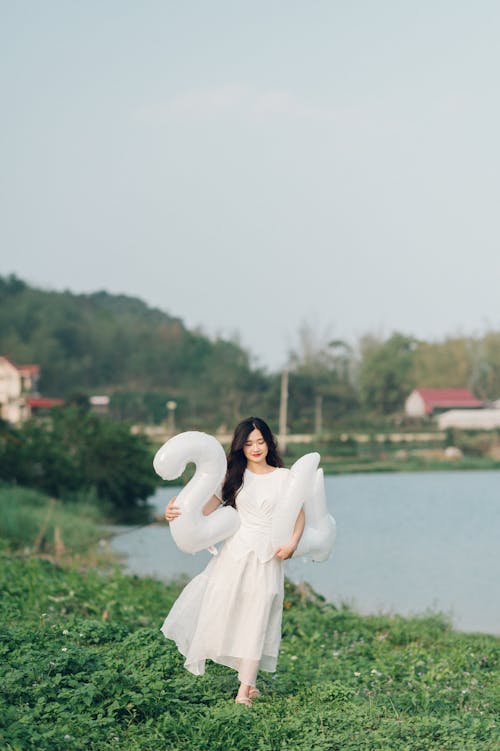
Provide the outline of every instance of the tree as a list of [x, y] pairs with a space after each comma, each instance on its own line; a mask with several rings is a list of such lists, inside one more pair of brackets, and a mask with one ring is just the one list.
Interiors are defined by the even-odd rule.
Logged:
[[156, 487], [156, 478], [152, 465], [153, 451], [146, 437], [131, 434], [128, 424], [112, 422], [72, 407], [56, 414], [50, 423], [31, 419], [19, 429], [3, 427], [0, 436], [0, 479], [40, 490], [63, 500], [71, 499], [78, 491], [93, 492], [99, 499], [109, 505], [119, 519], [125, 519], [153, 493]]
[[0, 278], [0, 352], [19, 362], [35, 362], [41, 366], [40, 390], [47, 396], [67, 397], [74, 392], [110, 394], [114, 414], [142, 422], [161, 421], [161, 411], [158, 406], [165, 395], [179, 404], [178, 417], [180, 426], [212, 429], [224, 422], [231, 424], [246, 414], [249, 406], [258, 402], [271, 383], [271, 378], [251, 365], [249, 356], [236, 339], [210, 339], [199, 331], [189, 331], [181, 321], [132, 297], [109, 294], [103, 291], [88, 295], [75, 295], [69, 292], [50, 292], [30, 287], [16, 278]]
[[415, 385], [414, 369], [415, 352], [418, 344], [414, 338], [400, 333], [394, 333], [387, 341], [383, 342], [372, 336], [364, 337], [361, 341], [361, 359], [359, 379], [361, 398], [368, 409], [383, 414], [389, 414], [399, 410], [403, 407], [404, 401]]
[[321, 334], [309, 322], [303, 322], [298, 333], [298, 345], [289, 353], [290, 387], [290, 397], [289, 406], [290, 422], [295, 429], [318, 430], [321, 423], [326, 427], [332, 427], [339, 418], [358, 409], [358, 399], [351, 380], [353, 359], [352, 349], [348, 343], [340, 339], [332, 339], [328, 331]]

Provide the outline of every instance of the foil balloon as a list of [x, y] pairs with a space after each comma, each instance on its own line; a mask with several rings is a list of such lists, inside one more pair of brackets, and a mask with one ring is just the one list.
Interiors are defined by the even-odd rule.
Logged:
[[177, 496], [176, 503], [181, 511], [181, 515], [170, 523], [170, 529], [175, 543], [184, 552], [193, 554], [207, 547], [214, 555], [218, 551], [212, 546], [233, 534], [241, 524], [237, 511], [232, 507], [223, 507], [206, 516], [202, 512], [203, 506], [212, 497], [224, 478], [227, 467], [225, 453], [220, 443], [213, 437], [202, 432], [188, 431], [175, 436], [165, 443], [156, 453], [153, 463], [154, 468], [158, 475], [164, 479], [172, 480], [182, 475], [188, 463], [193, 463], [197, 466], [194, 476]]
[[318, 562], [327, 560], [332, 553], [336, 534], [336, 522], [327, 510], [323, 471], [318, 469], [320, 457], [319, 453], [311, 453], [303, 456], [291, 467], [288, 486], [274, 511], [272, 523], [272, 534], [273, 544], [276, 548], [286, 543], [291, 537], [296, 519], [302, 506], [305, 514], [305, 527], [293, 558], [306, 557]]
[[296, 519], [313, 485], [320, 458], [319, 453], [309, 453], [302, 457], [293, 464], [290, 470], [287, 483], [282, 496], [274, 508], [272, 522], [272, 543], [275, 548], [287, 543], [291, 538]]
[[334, 518], [328, 513], [323, 470], [317, 469], [311, 492], [307, 495], [304, 503], [305, 521], [305, 528], [293, 557], [305, 557], [317, 562], [325, 561], [331, 556], [336, 538], [336, 523]]
[[[181, 511], [181, 515], [169, 523], [174, 542], [184, 552], [193, 554], [206, 548], [216, 555], [215, 544], [224, 540], [236, 532], [240, 525], [239, 513], [232, 507], [223, 507], [206, 516], [202, 511], [204, 505], [220, 487], [227, 468], [226, 458], [222, 446], [214, 437], [201, 432], [189, 431], [180, 434], [167, 441], [156, 453], [153, 463], [155, 471], [162, 479], [173, 480], [182, 475], [188, 463], [193, 463], [197, 466], [194, 476], [177, 496], [176, 504]], [[303, 506], [305, 514], [305, 527], [294, 557], [303, 557], [318, 561], [324, 561], [331, 556], [336, 534], [336, 523], [327, 508], [323, 472], [317, 468], [321, 457], [318, 453], [309, 453], [297, 460], [291, 468], [284, 494], [274, 509], [272, 521], [272, 541], [275, 549], [288, 542], [292, 534], [296, 519]]]

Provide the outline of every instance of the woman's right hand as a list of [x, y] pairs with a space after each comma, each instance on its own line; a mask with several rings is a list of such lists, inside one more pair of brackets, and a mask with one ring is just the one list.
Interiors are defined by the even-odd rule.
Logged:
[[170, 522], [174, 520], [178, 517], [181, 513], [180, 509], [175, 505], [175, 503], [177, 496], [174, 496], [169, 502], [165, 508], [164, 514], [167, 521]]

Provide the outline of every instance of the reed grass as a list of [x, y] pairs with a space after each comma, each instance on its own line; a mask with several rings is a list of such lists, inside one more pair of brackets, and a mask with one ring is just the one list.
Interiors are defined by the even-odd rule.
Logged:
[[0, 536], [4, 546], [14, 551], [37, 552], [52, 553], [65, 550], [86, 550], [101, 539], [104, 534], [101, 524], [104, 520], [104, 510], [97, 505], [93, 498], [87, 495], [79, 499], [74, 497], [70, 502], [65, 503], [59, 500], [51, 499], [45, 495], [36, 491], [20, 487], [4, 485], [0, 489]]

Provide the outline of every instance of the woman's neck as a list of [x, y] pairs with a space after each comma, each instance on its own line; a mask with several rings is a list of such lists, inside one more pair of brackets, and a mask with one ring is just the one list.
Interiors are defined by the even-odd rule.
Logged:
[[246, 469], [254, 474], [262, 475], [267, 474], [272, 472], [277, 468], [265, 463], [247, 461]]

